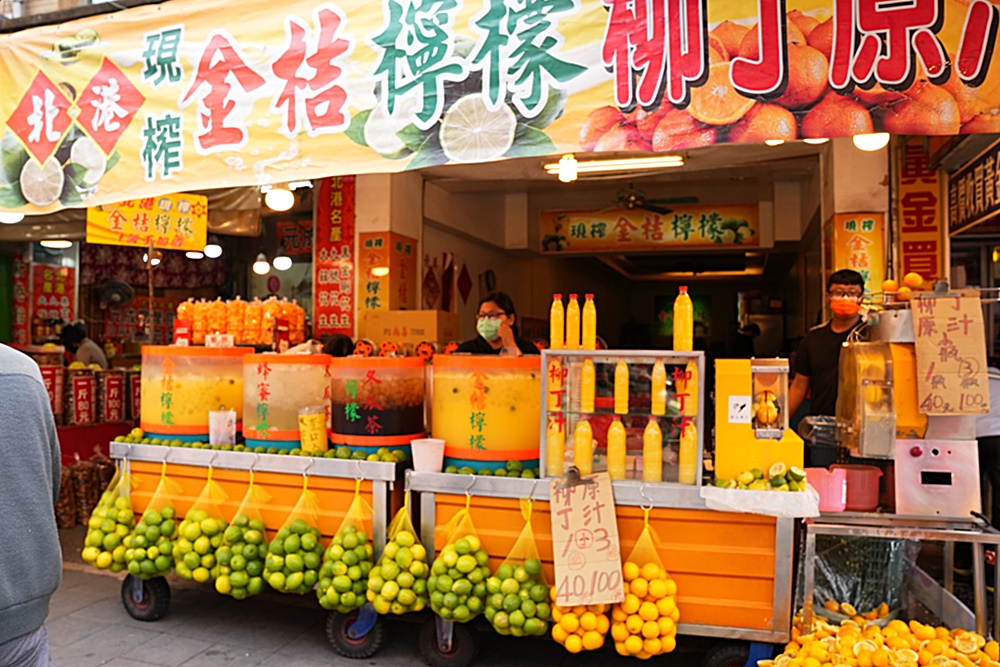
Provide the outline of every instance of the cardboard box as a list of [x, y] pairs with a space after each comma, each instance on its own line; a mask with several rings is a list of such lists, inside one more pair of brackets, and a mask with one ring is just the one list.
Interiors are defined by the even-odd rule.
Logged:
[[386, 341], [406, 346], [415, 346], [424, 341], [434, 342], [444, 345], [459, 338], [459, 317], [457, 313], [433, 310], [382, 310], [366, 312], [359, 327], [360, 337], [370, 339], [377, 345]]

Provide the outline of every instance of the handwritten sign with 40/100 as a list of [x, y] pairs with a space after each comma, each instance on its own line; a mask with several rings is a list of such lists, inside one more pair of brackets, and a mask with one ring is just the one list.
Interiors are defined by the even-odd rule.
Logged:
[[550, 501], [556, 587], [556, 603], [562, 607], [621, 602], [624, 596], [619, 542], [614, 501], [610, 478], [606, 473], [583, 477], [583, 483], [563, 488], [561, 480], [556, 479], [551, 482]]

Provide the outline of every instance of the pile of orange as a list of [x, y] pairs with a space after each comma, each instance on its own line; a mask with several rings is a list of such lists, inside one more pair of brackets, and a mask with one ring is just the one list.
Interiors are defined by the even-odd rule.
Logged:
[[673, 651], [676, 646], [677, 623], [680, 617], [675, 598], [677, 590], [676, 584], [659, 564], [651, 562], [641, 566], [629, 560], [624, 565], [625, 599], [613, 607], [611, 632], [617, 652], [624, 656], [633, 656], [644, 659]]
[[979, 634], [959, 629], [951, 630], [914, 621], [906, 622], [894, 618], [882, 628], [872, 622], [864, 626], [852, 620], [844, 621], [839, 627], [817, 619], [812, 633], [803, 635], [799, 621], [792, 632], [792, 641], [786, 645], [784, 652], [772, 661], [760, 661], [757, 667], [832, 667], [843, 665], [852, 667], [1000, 667], [1000, 645], [995, 641], [988, 642]]
[[584, 650], [591, 651], [603, 647], [610, 625], [607, 615], [608, 604], [601, 604], [584, 606], [562, 607], [556, 605], [556, 588], [552, 587], [551, 592], [552, 602], [552, 636], [555, 641], [562, 645], [571, 653], [579, 653]]

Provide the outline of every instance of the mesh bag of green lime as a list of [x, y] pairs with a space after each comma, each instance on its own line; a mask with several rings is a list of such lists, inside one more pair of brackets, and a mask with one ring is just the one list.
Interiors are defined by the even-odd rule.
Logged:
[[373, 566], [373, 546], [366, 531], [372, 520], [372, 508], [360, 493], [360, 479], [355, 486], [355, 496], [338, 530], [325, 553], [319, 573], [319, 584], [316, 590], [319, 603], [325, 609], [347, 613], [365, 605], [369, 574]]
[[132, 483], [127, 463], [118, 469], [94, 509], [88, 521], [88, 530], [81, 555], [84, 561], [93, 565], [98, 569], [118, 572], [125, 569], [126, 548], [122, 541], [132, 532], [135, 522], [130, 496]]
[[166, 575], [174, 565], [173, 556], [174, 541], [177, 531], [176, 516], [174, 500], [182, 491], [181, 486], [166, 475], [166, 463], [162, 463], [160, 479], [141, 517], [134, 530], [125, 540], [125, 560], [128, 571], [133, 575], [145, 579]]
[[464, 623], [478, 616], [484, 609], [487, 590], [486, 580], [490, 577], [488, 553], [481, 548], [481, 543], [471, 517], [470, 510], [471, 496], [466, 495], [466, 506], [451, 519], [445, 528], [447, 539], [446, 544], [432, 564], [427, 584], [432, 610], [443, 619]]
[[241, 503], [232, 521], [223, 533], [222, 545], [214, 552], [218, 566], [218, 574], [215, 580], [216, 591], [239, 600], [258, 594], [263, 590], [263, 577], [267, 546], [266, 531], [260, 508], [268, 503], [271, 498], [267, 491], [254, 483], [254, 472], [250, 471], [249, 485]]
[[296, 504], [275, 536], [268, 545], [263, 576], [270, 586], [280, 592], [303, 595], [311, 591], [318, 581], [323, 552], [320, 532], [317, 526], [320, 510], [318, 501], [314, 493], [308, 489], [308, 479], [304, 475], [302, 491]]
[[403, 505], [391, 522], [387, 533], [388, 541], [378, 562], [370, 571], [366, 596], [378, 614], [403, 614], [420, 611], [426, 607], [429, 569], [426, 549], [419, 541], [410, 516], [409, 497], [407, 492]]
[[219, 571], [215, 553], [221, 545], [227, 525], [220, 508], [229, 497], [219, 484], [212, 479], [212, 468], [209, 467], [206, 482], [201, 492], [179, 526], [177, 535], [174, 541], [173, 554], [176, 573], [183, 578], [200, 583], [205, 583], [218, 576]]
[[551, 612], [549, 600], [550, 592], [545, 580], [531, 522], [532, 502], [528, 499], [521, 499], [521, 512], [525, 522], [520, 534], [503, 563], [498, 567], [495, 575], [488, 578], [486, 582], [487, 595], [485, 603], [485, 616], [497, 632], [503, 635], [524, 636], [541, 636], [547, 633]]

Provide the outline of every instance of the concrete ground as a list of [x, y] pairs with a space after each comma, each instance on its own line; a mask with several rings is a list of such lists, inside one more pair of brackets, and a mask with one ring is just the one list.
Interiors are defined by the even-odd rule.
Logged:
[[[216, 593], [212, 587], [169, 577], [172, 599], [168, 615], [156, 622], [140, 622], [127, 615], [119, 595], [124, 574], [101, 573], [81, 561], [79, 553], [85, 536], [82, 527], [61, 531], [64, 555], [63, 582], [52, 601], [47, 625], [55, 667], [215, 667], [227, 665], [273, 667], [348, 667], [399, 666], [421, 664], [416, 641], [421, 623], [407, 620], [385, 620], [386, 640], [378, 654], [366, 660], [351, 660], [338, 655], [325, 637], [327, 615], [312, 596], [298, 597], [269, 591], [241, 602]], [[609, 641], [602, 650], [572, 656], [552, 640], [507, 638], [496, 635], [486, 624], [478, 626], [487, 630], [478, 634], [480, 650], [474, 667], [513, 667], [527, 664], [574, 667], [635, 667], [637, 660], [618, 657]], [[658, 664], [697, 667], [709, 643], [697, 638], [680, 637], [677, 653], [655, 659]]]

